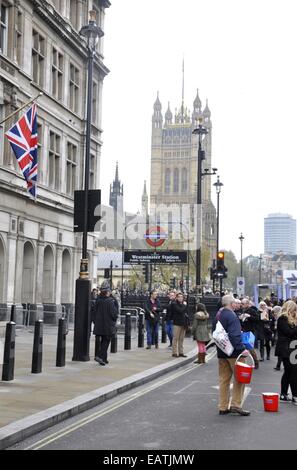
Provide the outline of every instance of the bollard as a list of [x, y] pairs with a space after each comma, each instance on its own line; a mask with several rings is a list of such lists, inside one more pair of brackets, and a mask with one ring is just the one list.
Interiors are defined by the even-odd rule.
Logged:
[[43, 320], [39, 320], [35, 322], [34, 335], [33, 349], [32, 360], [32, 364], [31, 373], [41, 373], [42, 371], [42, 357], [43, 335]]
[[111, 347], [110, 352], [113, 353], [117, 353], [117, 329], [115, 333], [112, 337], [111, 342]]
[[14, 379], [14, 375], [15, 353], [15, 334], [16, 326], [15, 322], [8, 322], [6, 326], [5, 340], [4, 353], [3, 361], [2, 376], [2, 381], [10, 381]]
[[140, 348], [144, 347], [144, 313], [140, 312], [138, 316], [138, 347]]
[[65, 365], [66, 349], [66, 342], [67, 326], [67, 322], [66, 318], [61, 318], [60, 320], [59, 318], [58, 329], [57, 347], [56, 358], [56, 367], [64, 367]]
[[124, 346], [124, 350], [131, 350], [131, 315], [130, 313], [126, 313], [125, 318], [125, 331]]
[[165, 318], [164, 316], [160, 318], [161, 322], [161, 332], [162, 330], [161, 341], [163, 343], [167, 343], [166, 327], [166, 323]]
[[16, 320], [16, 306], [13, 304], [11, 307], [11, 309], [10, 322], [14, 322], [15, 324]]

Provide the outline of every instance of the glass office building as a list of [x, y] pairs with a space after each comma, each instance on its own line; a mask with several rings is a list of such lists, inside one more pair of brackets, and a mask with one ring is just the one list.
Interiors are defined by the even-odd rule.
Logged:
[[265, 254], [271, 253], [274, 254], [280, 251], [284, 252], [286, 254], [296, 254], [296, 221], [291, 215], [287, 214], [276, 213], [274, 214], [269, 214], [264, 220], [264, 250]]

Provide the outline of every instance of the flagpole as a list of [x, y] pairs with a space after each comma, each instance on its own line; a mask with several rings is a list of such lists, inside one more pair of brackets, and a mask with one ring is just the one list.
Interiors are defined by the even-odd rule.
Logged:
[[0, 126], [16, 114], [23, 109], [32, 103], [36, 100], [41, 96], [44, 94], [41, 91], [39, 94], [28, 102], [23, 105], [19, 108], [13, 112], [0, 122]]

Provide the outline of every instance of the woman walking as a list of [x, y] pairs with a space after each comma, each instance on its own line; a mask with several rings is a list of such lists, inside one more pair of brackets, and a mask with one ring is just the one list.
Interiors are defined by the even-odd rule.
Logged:
[[[284, 372], [281, 381], [281, 390], [280, 401], [285, 402], [290, 401], [288, 394], [289, 385], [292, 393], [292, 402], [297, 406], [297, 364], [293, 362], [291, 354], [296, 351], [294, 342], [297, 338], [297, 306], [295, 302], [291, 301], [287, 301], [283, 306], [280, 317], [278, 318], [277, 329], [278, 337], [276, 346], [275, 355], [282, 358], [284, 368]], [[296, 355], [293, 354], [293, 358], [296, 359]]]
[[198, 364], [205, 364], [206, 348], [206, 343], [210, 340], [208, 328], [208, 324], [207, 320], [209, 319], [209, 315], [204, 304], [201, 303], [197, 305], [197, 312], [195, 313], [192, 327], [192, 331], [193, 339], [197, 341], [198, 349], [198, 359], [193, 363]]

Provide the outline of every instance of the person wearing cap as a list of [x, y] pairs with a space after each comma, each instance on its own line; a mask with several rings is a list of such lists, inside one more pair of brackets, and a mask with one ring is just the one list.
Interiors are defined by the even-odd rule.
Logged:
[[102, 366], [108, 365], [107, 354], [108, 348], [112, 337], [116, 331], [116, 324], [118, 313], [114, 301], [110, 296], [111, 292], [108, 286], [103, 286], [100, 290], [100, 294], [96, 301], [95, 324], [93, 333], [96, 337], [95, 360]]

